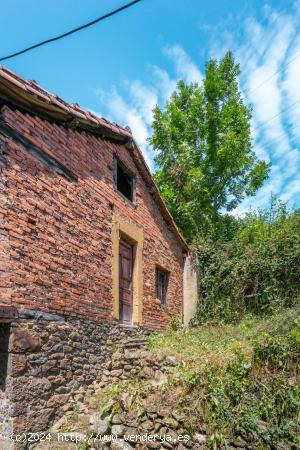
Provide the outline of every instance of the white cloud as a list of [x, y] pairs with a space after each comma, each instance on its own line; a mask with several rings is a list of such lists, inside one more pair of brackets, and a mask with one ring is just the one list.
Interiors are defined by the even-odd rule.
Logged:
[[202, 78], [201, 72], [197, 66], [188, 55], [180, 45], [173, 45], [175, 46], [166, 47], [164, 50], [166, 55], [173, 61], [177, 75], [188, 83], [200, 82]]
[[[290, 181], [290, 182], [283, 191], [283, 192], [280, 197], [281, 197], [282, 200], [287, 202], [293, 203], [293, 201], [297, 196], [299, 199], [300, 191], [300, 178], [298, 177]], [[299, 204], [298, 202], [298, 206], [299, 208]]]
[[157, 66], [153, 65], [152, 68], [153, 77], [155, 86], [158, 91], [162, 104], [164, 104], [170, 97], [176, 88], [176, 84], [177, 84], [176, 80], [172, 79], [171, 78], [167, 71], [162, 69]]
[[300, 141], [300, 133], [299, 129], [300, 121], [300, 94], [299, 85], [300, 63], [300, 35], [295, 40], [294, 44], [288, 53], [288, 60], [287, 65], [285, 71], [285, 76], [283, 82], [283, 92], [285, 93], [288, 103], [292, 104], [299, 100], [299, 103], [295, 104], [295, 107], [291, 108], [287, 113], [289, 121], [292, 125], [292, 130], [293, 137]]
[[[169, 98], [171, 94], [176, 88], [177, 81], [172, 78], [167, 71], [155, 65], [149, 65], [152, 77], [152, 85], [146, 85], [139, 80], [125, 83], [126, 94], [122, 96], [114, 86], [110, 92], [106, 93], [101, 90], [97, 92], [98, 97], [102, 106], [106, 108], [110, 119], [123, 125], [128, 125], [132, 130], [134, 136], [142, 150], [149, 167], [153, 170], [154, 166], [153, 157], [153, 153], [147, 141], [147, 137], [151, 134], [151, 125], [153, 117], [153, 110], [157, 104], [163, 105]], [[182, 48], [178, 45], [170, 47], [164, 50], [174, 63], [175, 70], [177, 77], [183, 78], [188, 83], [201, 80], [201, 74], [196, 65]]]
[[[285, 200], [300, 201], [300, 191], [296, 186], [293, 178], [300, 172], [300, 149], [294, 144], [300, 141], [300, 102], [295, 104], [300, 98], [299, 84], [300, 60], [296, 57], [300, 52], [300, 39], [297, 28], [296, 14], [280, 14], [269, 6], [264, 8], [265, 16], [264, 26], [254, 18], [245, 19], [242, 37], [232, 49], [237, 57], [242, 70], [241, 87], [245, 94], [245, 99], [252, 104], [253, 110], [252, 128], [255, 145], [254, 146], [257, 156], [273, 163], [273, 167], [269, 179], [254, 198], [247, 199], [237, 208], [236, 213], [240, 213], [251, 206], [256, 207], [266, 205], [269, 201], [271, 193], [281, 197]], [[228, 39], [232, 43], [232, 32]], [[291, 63], [287, 64], [291, 59], [295, 59]], [[221, 44], [226, 46], [226, 42]]]
[[[246, 43], [250, 38], [251, 48], [247, 42], [239, 51], [243, 53], [243, 47], [247, 47], [247, 61], [242, 60], [241, 66], [246, 67], [247, 74], [243, 83], [246, 88], [247, 99], [253, 106], [253, 127], [256, 133], [255, 136], [263, 137], [265, 141], [277, 139], [282, 136], [281, 142], [276, 145], [277, 152], [284, 152], [285, 148], [288, 143], [284, 134], [284, 129], [280, 113], [284, 106], [284, 99], [280, 87], [280, 80], [281, 74], [279, 69], [283, 64], [286, 52], [289, 46], [293, 32], [293, 27], [291, 21], [286, 18], [282, 18], [274, 23], [274, 18], [271, 13], [271, 19], [272, 25], [264, 29], [253, 19], [248, 23], [246, 35]], [[257, 35], [253, 34], [253, 29], [258, 31]], [[260, 52], [257, 50], [261, 47]]]
[[120, 95], [114, 87], [109, 94], [99, 90], [97, 93], [100, 100], [106, 107], [109, 112], [109, 118], [123, 125], [128, 125], [131, 129], [135, 138], [140, 146], [146, 161], [151, 170], [153, 167], [153, 156], [147, 141], [147, 137], [149, 136], [149, 111], [153, 105], [154, 98], [152, 93], [148, 90], [144, 89], [137, 81], [131, 87], [130, 93], [131, 97], [130, 104]]
[[144, 85], [139, 81], [135, 81], [129, 85], [129, 91], [130, 97], [132, 101], [132, 104], [136, 110], [140, 113], [141, 117], [145, 123], [150, 124], [152, 120], [153, 109], [154, 109], [158, 102], [158, 96], [154, 89], [148, 87]]
[[[246, 17], [234, 22], [239, 25], [232, 28], [230, 18], [219, 25], [210, 27], [211, 43], [208, 44], [211, 56], [220, 57], [230, 48], [236, 57], [242, 70], [240, 85], [246, 101], [252, 105], [253, 109], [252, 125], [254, 145], [254, 149], [258, 157], [273, 163], [270, 177], [254, 198], [248, 198], [236, 209], [235, 213], [241, 213], [250, 208], [267, 205], [271, 195], [281, 196], [283, 200], [300, 203], [300, 180], [297, 176], [300, 172], [300, 95], [299, 84], [300, 62], [300, 36], [297, 26], [300, 14], [300, 1], [294, 5], [293, 13], [280, 12], [268, 5], [261, 7], [265, 18], [261, 22], [255, 17]], [[147, 85], [138, 79], [125, 83], [125, 92], [122, 96], [114, 87], [109, 94], [99, 93], [99, 98], [103, 106], [108, 110], [110, 118], [124, 125], [129, 125], [142, 149], [149, 166], [153, 169], [153, 152], [146, 139], [151, 133], [152, 111], [156, 104], [164, 105], [176, 87], [176, 80], [181, 79], [188, 83], [201, 81], [202, 75], [196, 62], [192, 60], [183, 47], [177, 44], [163, 49], [164, 54], [174, 63], [173, 75], [163, 68], [156, 65], [148, 65], [153, 81]]]

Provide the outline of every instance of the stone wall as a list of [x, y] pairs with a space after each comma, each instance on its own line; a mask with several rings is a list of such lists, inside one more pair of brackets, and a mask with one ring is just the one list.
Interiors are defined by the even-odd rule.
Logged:
[[[182, 385], [180, 381], [181, 362], [174, 355], [166, 353], [155, 355], [146, 347], [147, 339], [127, 339], [115, 345], [111, 360], [107, 362], [100, 381], [70, 398], [69, 402], [70, 410], [53, 425], [50, 430], [52, 446], [57, 450], [66, 450], [64, 442], [59, 442], [58, 436], [62, 435], [74, 442], [77, 438], [77, 444], [70, 445], [69, 450], [78, 450], [83, 448], [85, 436], [90, 438], [91, 449], [100, 450], [139, 450], [143, 449], [172, 450], [203, 450], [209, 447], [204, 429], [197, 433], [191, 431], [188, 421], [187, 401], [184, 407], [180, 400]], [[43, 441], [37, 445], [36, 450], [49, 450], [48, 446]]]
[[10, 423], [8, 414], [9, 406], [9, 401], [6, 395], [6, 387], [8, 364], [8, 352], [9, 340], [10, 328], [8, 324], [0, 324], [0, 436], [2, 433], [8, 436], [11, 432]]
[[[137, 333], [146, 333], [145, 331], [113, 325], [108, 323], [97, 324], [84, 320], [66, 320], [60, 316], [27, 310], [22, 310], [18, 321], [11, 323], [8, 366], [5, 393], [0, 391], [0, 418], [2, 408], [2, 427], [9, 422], [9, 426], [5, 425], [6, 431], [11, 429], [16, 433], [46, 431], [50, 422], [59, 417], [64, 413], [70, 396], [75, 396], [76, 392], [100, 380], [115, 348], [124, 340]], [[6, 408], [6, 417], [3, 417], [3, 412]]]
[[191, 320], [194, 316], [197, 308], [197, 304], [199, 295], [199, 287], [198, 282], [199, 274], [197, 270], [195, 262], [192, 255], [189, 255], [185, 260], [183, 280], [183, 322], [185, 326], [188, 326]]

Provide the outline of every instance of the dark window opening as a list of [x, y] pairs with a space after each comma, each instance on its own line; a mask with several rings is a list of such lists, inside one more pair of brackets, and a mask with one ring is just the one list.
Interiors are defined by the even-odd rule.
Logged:
[[118, 191], [122, 194], [129, 200], [134, 203], [134, 197], [135, 179], [123, 165], [117, 160], [115, 160], [115, 184]]
[[0, 324], [0, 390], [4, 390], [5, 389], [5, 385], [7, 374], [8, 358], [8, 354], [9, 340], [10, 330], [9, 326], [4, 324]]
[[166, 305], [167, 299], [167, 293], [169, 278], [169, 273], [159, 268], [156, 268], [156, 297], [160, 300], [162, 305]]

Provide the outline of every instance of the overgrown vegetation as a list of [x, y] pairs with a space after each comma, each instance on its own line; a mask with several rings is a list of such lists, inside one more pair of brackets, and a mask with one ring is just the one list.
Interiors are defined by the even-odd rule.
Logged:
[[238, 325], [206, 326], [174, 331], [152, 336], [151, 341], [152, 352], [172, 352], [178, 356], [181, 361], [180, 372], [184, 388], [177, 400], [181, 408], [188, 416], [188, 422], [191, 432], [204, 431], [209, 437], [209, 446], [214, 449], [227, 448], [231, 442], [238, 442], [242, 439], [249, 443], [256, 449], [282, 448], [280, 449], [298, 448], [300, 427], [299, 419], [300, 401], [300, 389], [297, 381], [300, 346], [300, 321], [296, 319], [299, 313], [296, 309], [287, 309], [263, 321], [248, 317]]
[[195, 258], [199, 272], [200, 296], [197, 314], [193, 323], [211, 321], [218, 322], [238, 321], [248, 313], [265, 314], [274, 311], [279, 307], [289, 307], [296, 304], [299, 300], [300, 294], [300, 211], [288, 211], [286, 205], [273, 199], [269, 209], [248, 213], [244, 219], [236, 220], [227, 239], [222, 236], [218, 241], [207, 236], [203, 239], [198, 238], [195, 244]]
[[[150, 411], [163, 409], [183, 415], [184, 421], [178, 433], [188, 434], [193, 439], [198, 432], [208, 440], [202, 448], [214, 450], [234, 450], [234, 448], [250, 448], [254, 450], [297, 450], [300, 445], [300, 422], [299, 418], [300, 404], [299, 369], [300, 343], [300, 332], [299, 307], [282, 309], [262, 320], [250, 315], [238, 324], [216, 325], [204, 325], [187, 328], [180, 328], [174, 323], [176, 329], [150, 335], [148, 348], [153, 355], [153, 362], [174, 354], [177, 364], [170, 366], [162, 381], [144, 379], [138, 372], [130, 378], [109, 384], [101, 391], [90, 398], [89, 406], [103, 417], [111, 417], [126, 412], [133, 418], [145, 421], [145, 410]], [[74, 413], [69, 416], [69, 424], [64, 430], [80, 430], [87, 433], [87, 423], [82, 415]], [[93, 444], [89, 444], [84, 448], [90, 448]]]
[[157, 153], [156, 161], [157, 165], [156, 180], [163, 196], [179, 227], [194, 250], [194, 261], [199, 273], [199, 299], [197, 313], [193, 321], [194, 328], [182, 331], [176, 319], [172, 323], [172, 331], [152, 337], [152, 349], [157, 352], [173, 350], [181, 359], [181, 384], [184, 388], [177, 401], [189, 416], [189, 425], [192, 431], [203, 429], [209, 436], [211, 449], [226, 448], [231, 439], [243, 438], [257, 449], [274, 448], [299, 448], [299, 424], [297, 420], [300, 404], [299, 386], [296, 379], [299, 356], [300, 334], [297, 305], [300, 298], [300, 210], [289, 211], [286, 205], [274, 198], [267, 210], [249, 211], [243, 219], [228, 215], [246, 196], [254, 195], [268, 175], [269, 165], [263, 161], [259, 161], [253, 151], [250, 133], [251, 109], [245, 104], [238, 87], [239, 67], [229, 51], [220, 61], [211, 60], [207, 62], [203, 82], [189, 85], [181, 81], [165, 106], [154, 110], [153, 133], [150, 141]]
[[[300, 424], [299, 420], [300, 402], [299, 372], [300, 338], [299, 300], [300, 296], [300, 210], [288, 210], [287, 205], [273, 198], [268, 209], [249, 212], [244, 218], [237, 219], [225, 216], [193, 242], [195, 260], [199, 273], [200, 295], [196, 317], [192, 320], [194, 326], [182, 331], [174, 319], [172, 331], [151, 337], [151, 347], [154, 352], [174, 352], [181, 360], [180, 373], [181, 393], [176, 392], [178, 406], [188, 415], [188, 426], [192, 434], [198, 430], [209, 436], [209, 447], [213, 449], [234, 448], [230, 445], [243, 447], [249, 445], [256, 450], [275, 449], [285, 450], [300, 448]], [[168, 395], [172, 395], [174, 387], [170, 387]]]

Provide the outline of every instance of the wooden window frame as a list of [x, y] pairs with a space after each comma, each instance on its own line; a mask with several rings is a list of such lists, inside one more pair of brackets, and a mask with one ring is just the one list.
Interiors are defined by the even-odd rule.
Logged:
[[[126, 201], [130, 202], [130, 204], [136, 205], [136, 177], [134, 173], [115, 155], [114, 154], [113, 167], [113, 173], [114, 187], [118, 194], [122, 196]], [[132, 199], [129, 198], [121, 192], [118, 188], [118, 166], [121, 168], [124, 173], [128, 175], [131, 179], [131, 181]]]
[[0, 391], [4, 391], [5, 390], [8, 368], [9, 349], [10, 327], [9, 323], [0, 323], [1, 330], [0, 331], [0, 386]]
[[166, 307], [167, 305], [167, 300], [169, 281], [170, 276], [170, 272], [164, 269], [159, 266], [156, 266], [155, 273], [155, 290], [156, 298], [159, 300], [162, 307]]

